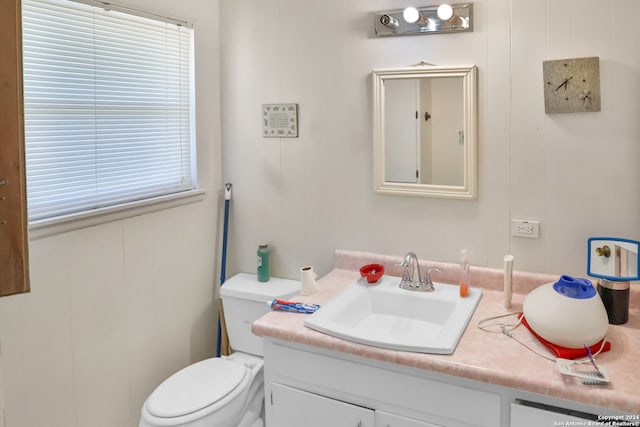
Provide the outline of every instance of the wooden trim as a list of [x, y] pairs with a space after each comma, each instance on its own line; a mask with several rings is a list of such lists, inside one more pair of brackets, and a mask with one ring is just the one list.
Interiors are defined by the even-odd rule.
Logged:
[[1, 0], [0, 5], [0, 180], [6, 180], [6, 184], [0, 183], [0, 296], [29, 291], [28, 262], [28, 226], [26, 208], [26, 192], [23, 123], [22, 54], [21, 29], [21, 0]]

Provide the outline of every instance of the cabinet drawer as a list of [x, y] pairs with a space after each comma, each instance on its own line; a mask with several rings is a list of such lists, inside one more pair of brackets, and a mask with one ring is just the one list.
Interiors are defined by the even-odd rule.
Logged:
[[374, 411], [368, 408], [350, 404], [276, 383], [271, 387], [271, 402], [272, 408], [271, 417], [268, 421], [270, 426], [281, 427], [324, 427], [328, 426], [335, 427], [374, 427]]
[[425, 422], [386, 412], [377, 410], [376, 413], [376, 427], [442, 427], [435, 424]]
[[525, 401], [521, 403], [515, 403], [511, 404], [511, 426], [518, 427], [552, 427], [560, 425], [573, 425], [568, 422], [575, 422], [575, 425], [587, 425], [587, 421], [596, 419], [594, 417], [590, 417], [585, 413], [586, 418], [578, 417], [575, 413], [571, 414], [567, 411], [560, 408], [548, 407], [544, 407], [540, 405], [533, 406]]

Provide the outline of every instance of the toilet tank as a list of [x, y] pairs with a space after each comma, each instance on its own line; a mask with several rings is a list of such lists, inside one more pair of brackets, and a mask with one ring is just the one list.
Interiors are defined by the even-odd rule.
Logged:
[[262, 356], [263, 354], [261, 337], [253, 334], [251, 330], [253, 322], [270, 311], [267, 302], [277, 298], [284, 299], [300, 293], [300, 281], [272, 277], [268, 282], [258, 282], [256, 274], [239, 273], [226, 281], [220, 288], [220, 295], [222, 300], [226, 325], [231, 348], [236, 351]]

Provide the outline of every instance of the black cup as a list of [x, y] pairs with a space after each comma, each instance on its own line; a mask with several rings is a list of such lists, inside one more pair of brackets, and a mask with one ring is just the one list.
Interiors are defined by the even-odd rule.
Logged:
[[622, 282], [612, 281], [600, 279], [597, 285], [597, 290], [606, 309], [610, 325], [611, 324], [617, 325], [626, 323], [628, 321], [629, 309], [630, 282], [626, 281]]

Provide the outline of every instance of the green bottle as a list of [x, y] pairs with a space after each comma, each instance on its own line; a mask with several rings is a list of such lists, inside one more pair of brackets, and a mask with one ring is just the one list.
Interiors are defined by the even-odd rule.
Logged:
[[269, 281], [270, 277], [270, 249], [268, 244], [260, 244], [257, 251], [257, 276], [259, 282], [265, 282]]

